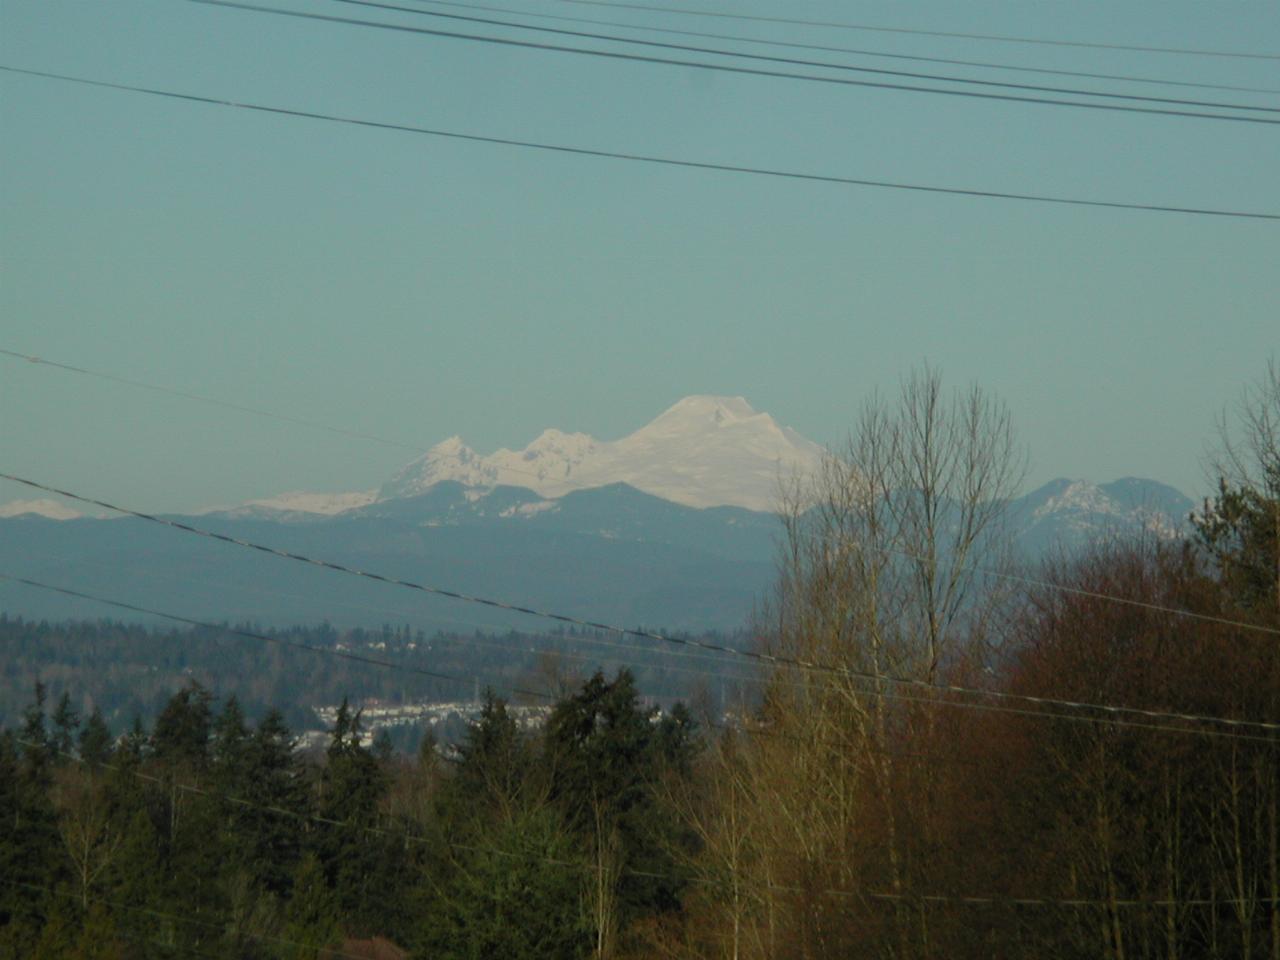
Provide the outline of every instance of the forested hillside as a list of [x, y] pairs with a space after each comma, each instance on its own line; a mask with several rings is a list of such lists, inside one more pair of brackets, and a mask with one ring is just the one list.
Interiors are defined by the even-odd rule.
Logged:
[[[562, 689], [600, 669], [609, 671], [628, 665], [646, 696], [654, 703], [705, 695], [719, 702], [740, 699], [743, 688], [759, 691], [763, 674], [748, 663], [709, 662], [657, 643], [577, 628], [551, 633], [424, 633], [405, 626], [338, 630], [328, 625], [283, 630], [213, 625], [167, 629], [107, 620], [58, 623], [35, 622], [0, 614], [0, 648], [5, 652], [0, 672], [0, 726], [17, 726], [37, 681], [44, 685], [51, 703], [65, 696], [82, 717], [97, 709], [114, 733], [123, 733], [138, 719], [149, 725], [176, 691], [193, 679], [220, 698], [235, 696], [248, 717], [257, 718], [276, 708], [296, 732], [324, 729], [315, 709], [349, 699], [356, 705], [377, 703], [389, 708], [416, 704], [475, 702], [487, 684], [499, 694], [526, 703], [549, 704]], [[748, 634], [698, 634], [700, 640], [742, 649], [751, 646]], [[393, 737], [399, 750], [416, 750], [421, 728], [398, 730]]]
[[[597, 673], [583, 680], [549, 669], [544, 723], [520, 723], [514, 707], [490, 693], [455, 750], [426, 740], [413, 756], [362, 736], [363, 717], [342, 700], [321, 751], [299, 751], [287, 719], [269, 707], [253, 718], [194, 679], [172, 694], [153, 720], [114, 736], [97, 710], [81, 716], [71, 688], [52, 699], [39, 685], [17, 721], [0, 734], [0, 957], [356, 957], [343, 944], [386, 937], [417, 958], [1268, 958], [1280, 952], [1280, 444], [1247, 446], [1198, 515], [1192, 539], [1103, 543], [1032, 572], [998, 568], [992, 532], [998, 519], [983, 494], [1010, 478], [1000, 410], [975, 393], [965, 403], [941, 407], [926, 380], [890, 422], [873, 415], [854, 434], [846, 473], [823, 477], [818, 507], [787, 517], [787, 550], [774, 603], [760, 617], [751, 658], [762, 672], [762, 688], [723, 704], [705, 696], [697, 706], [650, 707], [631, 672]], [[387, 657], [418, 640], [392, 630], [374, 648]], [[939, 502], [958, 503], [957, 523], [935, 524]], [[403, 663], [363, 664], [371, 673], [409, 674]], [[907, 473], [918, 478], [917, 496], [900, 496]], [[930, 429], [892, 432], [915, 415]], [[118, 627], [123, 643], [156, 638]]]

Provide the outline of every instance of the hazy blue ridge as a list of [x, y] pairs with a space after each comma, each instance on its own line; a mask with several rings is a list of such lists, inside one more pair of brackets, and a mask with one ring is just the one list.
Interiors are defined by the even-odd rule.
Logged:
[[[379, 502], [329, 517], [256, 507], [246, 516], [232, 511], [182, 519], [211, 531], [428, 585], [619, 625], [657, 624], [684, 630], [740, 628], [772, 584], [780, 524], [775, 516], [736, 507], [693, 508], [673, 503], [621, 484], [573, 492], [552, 501], [524, 488], [505, 486], [482, 492], [444, 481], [419, 496]], [[408, 623], [427, 629], [536, 627], [527, 617], [343, 575], [131, 519], [58, 521], [27, 516], [0, 520], [0, 571], [202, 619], [249, 621], [277, 625], [329, 621], [337, 625]], [[1014, 538], [1023, 555], [1032, 560], [1050, 550], [1077, 551], [1095, 538], [1140, 534], [1168, 537], [1184, 532], [1193, 502], [1175, 489], [1154, 481], [1127, 478], [1104, 485], [1058, 479], [1011, 502], [1009, 516]], [[30, 618], [123, 617], [121, 611], [0, 581], [0, 609]]]

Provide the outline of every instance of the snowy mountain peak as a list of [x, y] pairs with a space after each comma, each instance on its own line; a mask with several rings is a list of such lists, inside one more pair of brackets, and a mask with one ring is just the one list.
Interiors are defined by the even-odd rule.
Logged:
[[234, 507], [213, 507], [197, 511], [197, 515], [215, 514], [233, 519], [256, 518], [284, 520], [334, 516], [376, 502], [377, 490], [338, 493], [321, 493], [305, 491], [291, 491], [269, 498], [251, 500]]
[[82, 514], [60, 502], [50, 499], [34, 499], [26, 500], [18, 499], [0, 505], [0, 518], [6, 518], [22, 516], [40, 516], [48, 519], [61, 520], [78, 519]]
[[566, 433], [550, 427], [544, 431], [522, 451], [523, 458], [529, 460], [544, 456], [560, 455], [572, 459], [581, 459], [596, 448], [598, 442], [589, 435], [582, 433]]
[[422, 457], [398, 471], [379, 491], [378, 499], [390, 499], [414, 496], [424, 492], [436, 483], [446, 480], [455, 480], [469, 486], [493, 486], [497, 481], [494, 472], [477, 453], [465, 444], [459, 436], [453, 436], [435, 445]]
[[1104, 533], [1129, 535], [1140, 533], [1170, 540], [1185, 532], [1187, 517], [1195, 504], [1175, 488], [1153, 481], [1130, 477], [1104, 484], [1097, 484], [1086, 480], [1061, 478], [1050, 482], [1014, 502], [1019, 524], [1024, 527], [1022, 537], [1026, 542], [1084, 544]]
[[796, 472], [807, 473], [816, 468], [823, 454], [822, 448], [760, 413], [741, 397], [698, 395], [683, 398], [639, 430], [616, 441], [600, 441], [586, 434], [547, 429], [521, 451], [502, 449], [481, 458], [456, 436], [435, 446], [425, 456], [405, 467], [380, 490], [383, 500], [418, 495], [443, 480], [453, 480], [470, 487], [517, 486], [533, 489], [543, 497], [559, 497], [571, 491], [623, 483], [673, 502], [698, 507], [733, 505], [763, 511], [774, 509], [779, 482]]
[[705, 425], [721, 426], [758, 416], [758, 412], [741, 396], [692, 395], [678, 401], [657, 418], [651, 425], [668, 422], [686, 424], [690, 426]]
[[428, 452], [428, 456], [455, 458], [467, 462], [477, 459], [477, 454], [465, 444], [460, 436], [454, 435], [434, 445]]

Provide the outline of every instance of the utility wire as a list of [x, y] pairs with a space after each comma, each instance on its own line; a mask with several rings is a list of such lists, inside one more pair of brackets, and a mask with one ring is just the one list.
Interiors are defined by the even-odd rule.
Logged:
[[[401, 665], [394, 662], [301, 643], [238, 628], [189, 618], [26, 578], [0, 573], [0, 579], [138, 613], [167, 619], [217, 632], [286, 645], [327, 656], [334, 656], [378, 666], [401, 669]], [[1167, 732], [1198, 734], [1246, 741], [1274, 743], [1267, 738], [1226, 732], [1202, 730], [1072, 714], [1056, 714], [1043, 711], [961, 701], [948, 701], [888, 691], [878, 687], [861, 691], [865, 695], [894, 701], [966, 708], [1038, 718], [1046, 718]], [[776, 737], [797, 742], [810, 742], [811, 738], [759, 724], [740, 726], [723, 722], [707, 721], [705, 725], [713, 729], [750, 736]], [[950, 756], [934, 755], [863, 742], [857, 748], [892, 756], [970, 766], [972, 762]], [[554, 701], [557, 697], [550, 693], [523, 688], [501, 681], [485, 683], [487, 687], [531, 697]], [[469, 686], [479, 679], [476, 675], [465, 677], [410, 668], [412, 672]], [[819, 738], [822, 745], [844, 748], [848, 743]], [[851, 673], [851, 679], [866, 682], [868, 676]], [[723, 677], [716, 673], [688, 668], [688, 672], [705, 672], [710, 676]], [[785, 684], [799, 687], [800, 681], [784, 679]], [[628, 666], [638, 666], [633, 662], [615, 660]]]
[[[215, 632], [289, 646], [326, 656], [334, 656], [371, 665], [402, 670], [401, 664], [379, 658], [352, 654], [332, 648], [315, 646], [225, 625], [195, 619], [17, 576], [0, 573], [0, 579], [128, 611], [162, 618]], [[743, 735], [774, 737], [800, 742], [809, 742], [810, 738], [757, 723], [747, 726], [707, 720], [703, 721], [709, 728]], [[927, 754], [860, 742], [859, 748], [893, 756], [971, 766], [972, 762], [949, 756]], [[544, 700], [557, 700], [554, 694], [515, 686], [504, 681], [486, 681], [487, 688]], [[768, 683], [767, 678], [749, 678], [707, 669], [688, 667], [665, 667], [664, 669], [704, 675], [723, 680]], [[456, 683], [460, 686], [472, 686], [480, 677], [451, 675], [409, 667], [408, 672]], [[879, 690], [866, 690], [866, 695], [904, 702], [937, 704], [938, 700]], [[480, 646], [510, 650], [510, 646], [468, 638], [440, 642], [461, 647]], [[600, 658], [597, 662], [636, 668], [642, 666], [634, 661], [617, 658]], [[996, 707], [986, 707], [990, 710], [1042, 717], [1040, 711], [1025, 711]], [[821, 738], [817, 741], [827, 746], [846, 747], [846, 743]], [[784, 685], [799, 686], [800, 681], [783, 678]], [[1090, 721], [1087, 717], [1068, 716], [1064, 719]], [[1164, 729], [1145, 724], [1133, 724], [1146, 729]], [[582, 660], [591, 662], [589, 657], [578, 656]], [[572, 658], [577, 655], [556, 652]], [[1185, 728], [1171, 728], [1186, 733]]]
[[[405, 580], [291, 552], [203, 529], [175, 520], [141, 512], [83, 496], [6, 473], [0, 473], [0, 479], [6, 479], [160, 525], [287, 559], [416, 591], [623, 635], [698, 648], [776, 666], [783, 666], [886, 684], [960, 695], [981, 697], [1075, 710], [1094, 710], [1114, 715], [1125, 714], [1189, 722], [1222, 724], [1228, 727], [1280, 731], [1280, 723], [1205, 716], [1015, 694], [860, 671], [783, 656], [739, 649], [722, 644], [694, 638], [669, 636], [650, 631], [607, 624]], [[940, 704], [1010, 712], [1024, 712], [1034, 716], [1069, 718], [1036, 710], [1020, 711], [1014, 708], [960, 701], [940, 700]], [[1220, 736], [1242, 736], [1218, 731], [1177, 727], [1160, 727], [1164, 730]], [[1075, 719], [1129, 726], [1149, 726], [1107, 717], [1084, 718], [1072, 714]], [[1276, 741], [1263, 737], [1242, 737], [1272, 743]]]
[[515, 15], [528, 18], [593, 25], [669, 35], [688, 36], [747, 44], [848, 54], [878, 58], [971, 67], [993, 70], [1159, 85], [1265, 94], [1280, 94], [1280, 89], [1266, 88], [1138, 76], [1015, 65], [973, 60], [905, 54], [876, 50], [780, 40], [639, 24], [626, 22], [531, 12], [519, 9], [445, 0], [413, 0], [420, 4]]
[[[975, 905], [1054, 906], [1080, 907], [1225, 906], [1247, 903], [1277, 903], [1276, 898], [1229, 899], [1124, 899], [1050, 898], [894, 893], [827, 888], [817, 891], [787, 885], [765, 884], [771, 891], [809, 895], [815, 892], [836, 896], [886, 900]], [[226, 795], [189, 784], [174, 783], [173, 787], [179, 791], [222, 800], [231, 804], [335, 827], [357, 830], [409, 843], [428, 844], [433, 840], [406, 831], [390, 830], [370, 825], [334, 819]], [[158, 785], [169, 786], [169, 781], [133, 768], [104, 762], [103, 768], [133, 775], [138, 778]], [[495, 848], [476, 846], [448, 839], [449, 846], [454, 849], [512, 857], [523, 856]], [[75, 754], [16, 737], [14, 742], [36, 749], [47, 750], [89, 767], [90, 763]], [[549, 864], [595, 871], [605, 869], [591, 864], [544, 856], [535, 858]], [[17, 881], [5, 880], [15, 885], [52, 894], [79, 898], [76, 894]], [[632, 876], [660, 879], [672, 879], [672, 875], [624, 867], [622, 872]], [[91, 898], [91, 902], [97, 902], [127, 910], [138, 910], [178, 920], [176, 916]], [[689, 882], [705, 886], [724, 886], [726, 882], [707, 877], [691, 876]], [[820, 858], [819, 862], [833, 862], [828, 858]], [[290, 941], [275, 940], [288, 946]]]
[[[103, 380], [204, 403], [266, 418], [325, 431], [333, 434], [371, 441], [421, 454], [429, 452], [429, 446], [342, 427], [215, 398], [97, 370], [82, 367], [0, 347], [0, 356], [26, 361], [32, 364], [57, 369]], [[546, 479], [541, 473], [503, 465], [501, 472], [509, 472], [542, 480]]]
[[[0, 579], [133, 612], [162, 618], [219, 633], [290, 646], [325, 656], [334, 656], [367, 664], [401, 670], [402, 664], [373, 657], [350, 654], [333, 648], [310, 645], [239, 628], [195, 619], [17, 576], [0, 573]], [[722, 722], [704, 721], [706, 726], [722, 731], [753, 736], [771, 736], [794, 741], [810, 742], [811, 738], [804, 737], [757, 723], [750, 726], [739, 726]], [[972, 762], [951, 756], [933, 755], [862, 742], [858, 748], [894, 756], [971, 766]], [[487, 688], [555, 702], [556, 694], [527, 689], [502, 681], [486, 681]], [[409, 668], [411, 672], [470, 686], [480, 678], [476, 675], [460, 676]], [[868, 691], [868, 695], [910, 702], [935, 703], [939, 701], [876, 690]], [[827, 746], [846, 747], [847, 743], [823, 739], [817, 741]], [[469, 639], [456, 641], [458, 645], [495, 645]], [[715, 677], [726, 678], [724, 674], [687, 668], [689, 672], [702, 672]], [[633, 661], [613, 660], [626, 666], [640, 666]], [[1174, 728], [1184, 733], [1184, 728]], [[1065, 719], [1089, 719], [1075, 717]]]
[[170, 395], [289, 423], [300, 425], [340, 435], [372, 441], [421, 453], [425, 451], [425, 447], [365, 432], [338, 427], [316, 421], [192, 393], [178, 389], [128, 378], [105, 372], [81, 367], [7, 349], [0, 348], [0, 355], [66, 371], [151, 391]]
[[[634, 644], [606, 639], [597, 632], [578, 635], [566, 632], [540, 633], [528, 630], [514, 630], [510, 622], [502, 623], [471, 618], [437, 616], [432, 614], [428, 624], [434, 628], [441, 624], [492, 631], [489, 640], [483, 641], [469, 635], [438, 633], [423, 639], [432, 646], [438, 643], [459, 647], [475, 644], [509, 651], [520, 648], [506, 641], [503, 632], [514, 631], [519, 638], [532, 640], [548, 638], [574, 645], [609, 648], [634, 652], [640, 650], [663, 657], [660, 661], [642, 663], [632, 659], [601, 657], [594, 661], [584, 652], [555, 648], [545, 652], [586, 662], [608, 663], [657, 671], [676, 671], [744, 683], [764, 683], [764, 678], [756, 674], [742, 674], [728, 671], [734, 664], [727, 664], [722, 656], [678, 647], [658, 646], [639, 648]], [[225, 591], [246, 591], [263, 597], [292, 599], [314, 603], [315, 597], [276, 588], [263, 588], [250, 583], [236, 583], [209, 577], [201, 573], [201, 585], [217, 587]], [[383, 620], [401, 617], [403, 613], [384, 606], [330, 598], [329, 603], [346, 609], [371, 612]], [[189, 576], [161, 570], [150, 575], [171, 581], [187, 581]], [[673, 666], [679, 663], [713, 663], [721, 665], [719, 669], [691, 666]], [[115, 568], [110, 564], [82, 557], [80, 562], [103, 568]], [[209, 628], [223, 630], [224, 626], [207, 622]], [[110, 603], [102, 598], [85, 596], [98, 602]], [[533, 647], [525, 647], [525, 652], [541, 652]], [[753, 665], [741, 664], [744, 669], [754, 669]]]
[[613, 0], [562, 0], [568, 3], [589, 6], [636, 10], [683, 16], [692, 16], [826, 28], [1012, 43], [1181, 55], [1249, 59], [1280, 60], [1277, 54], [1150, 46], [1063, 40], [888, 27], [854, 23], [811, 20], [751, 15], [643, 4]]
[[[968, 569], [983, 575], [1027, 586], [1125, 605], [1153, 612], [1164, 613], [1192, 620], [1272, 635], [1280, 636], [1280, 629], [1229, 618], [1096, 591], [1035, 577], [973, 565]], [[928, 563], [935, 562], [928, 557], [898, 548], [883, 546], [865, 546], [854, 541], [837, 540], [843, 547], [875, 553], [894, 555], [909, 560]], [[800, 533], [802, 537], [815, 544], [821, 545], [827, 541], [819, 533]]]
[[1280, 220], [1280, 213], [1273, 213], [1082, 199], [1030, 194], [934, 186], [791, 171], [604, 150], [480, 135], [244, 102], [99, 80], [52, 72], [35, 70], [0, 64], [0, 71], [170, 99], [272, 114], [465, 141], [540, 150], [580, 156], [623, 160], [684, 168], [772, 177], [802, 181], [973, 197], [1153, 212], [1272, 221]]
[[[194, 627], [215, 631], [364, 664], [393, 669], [397, 671], [470, 686], [476, 678], [458, 676], [430, 670], [401, 662], [351, 652], [334, 648], [317, 646], [290, 639], [286, 636], [272, 635], [214, 623], [108, 598], [1, 572], [0, 579], [144, 615], [157, 617]], [[513, 693], [538, 698], [547, 698], [549, 694], [503, 683], [503, 688]]]
[[[334, 3], [406, 13], [423, 16], [552, 34], [671, 50], [745, 59], [762, 62], [952, 83], [1076, 96], [1088, 96], [1118, 100], [1230, 110], [1249, 110], [1280, 114], [1280, 108], [1101, 91], [1077, 88], [1067, 88], [870, 67], [728, 50], [724, 49], [622, 37], [616, 35], [523, 24], [516, 22], [409, 7], [373, 0], [329, 0]], [[190, 0], [195, 3], [225, 5], [227, 0]]]
[[[1035, 577], [974, 566], [975, 572], [1022, 585], [1066, 593], [1071, 595], [1117, 603], [1194, 620], [1279, 636], [1280, 630], [1247, 622], [1076, 587]], [[0, 348], [0, 355], [151, 390], [209, 403], [284, 421], [314, 427], [336, 433], [367, 439], [421, 452], [426, 448], [365, 433], [360, 433], [314, 421], [304, 420], [256, 408], [249, 408], [216, 399], [200, 396], [118, 376]], [[918, 561], [925, 559], [916, 554], [892, 547], [867, 547], [851, 542], [851, 548], [887, 553]], [[525, 475], [539, 479], [545, 478], [536, 472], [505, 466], [500, 471]], [[823, 543], [822, 535], [805, 533], [805, 538], [814, 543]]]
[[293, 18], [519, 48], [665, 66], [674, 66], [746, 75], [866, 88], [911, 92], [1008, 102], [1258, 124], [1279, 125], [1280, 120], [1197, 111], [1181, 110], [1016, 95], [836, 77], [696, 61], [545, 43], [479, 34], [473, 34], [393, 23], [304, 12], [230, 0], [187, 0], [197, 4]]

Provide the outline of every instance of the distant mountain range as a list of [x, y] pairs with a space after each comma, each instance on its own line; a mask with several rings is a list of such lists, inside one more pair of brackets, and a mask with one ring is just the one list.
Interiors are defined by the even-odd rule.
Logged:
[[[201, 514], [191, 523], [237, 537], [432, 585], [613, 623], [689, 630], [739, 627], [771, 586], [779, 522], [770, 512], [780, 478], [810, 471], [821, 461], [822, 449], [736, 398], [697, 396], [682, 400], [644, 428], [616, 442], [548, 430], [522, 451], [479, 456], [454, 437], [404, 468], [374, 493], [289, 494]], [[202, 539], [133, 519], [65, 519], [69, 511], [58, 502], [24, 501], [0, 507], [0, 570], [197, 618], [268, 623], [408, 623], [426, 628], [533, 626], [526, 619], [451, 601], [438, 600]], [[1175, 489], [1154, 481], [1129, 478], [1103, 484], [1058, 479], [1008, 504], [1016, 541], [1030, 557], [1055, 547], [1071, 550], [1098, 536], [1144, 534], [1170, 538], [1183, 530], [1194, 503]], [[0, 610], [37, 618], [120, 616], [109, 609], [0, 581]]]
[[735, 506], [757, 511], [773, 509], [780, 479], [813, 471], [822, 460], [823, 448], [754, 409], [741, 397], [692, 396], [682, 399], [650, 423], [620, 440], [604, 443], [584, 434], [548, 429], [520, 452], [502, 449], [487, 457], [479, 456], [457, 437], [444, 441], [404, 468], [379, 490], [379, 500], [401, 499], [423, 493], [443, 481], [455, 481], [470, 487], [487, 488], [503, 485], [525, 487], [551, 499], [578, 490], [623, 484], [671, 502], [694, 507]]

